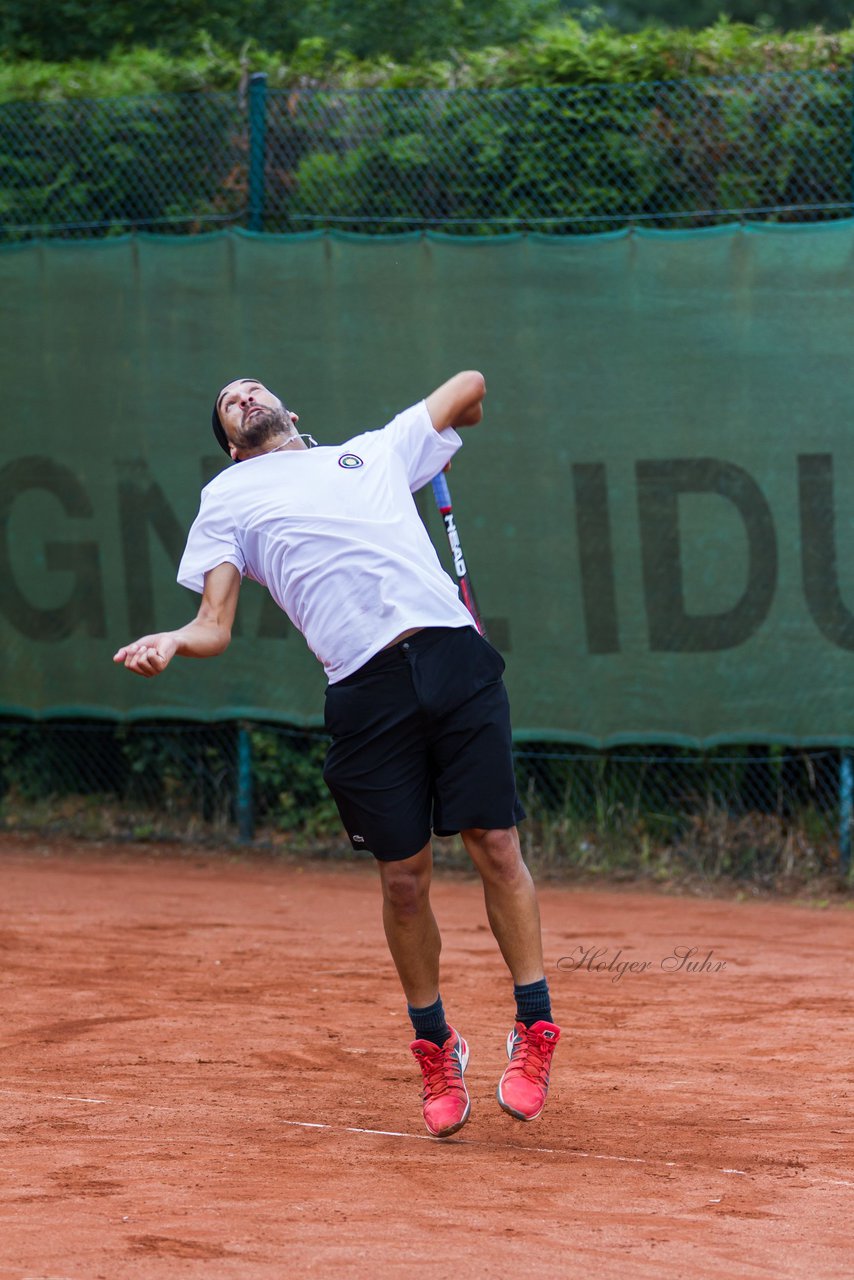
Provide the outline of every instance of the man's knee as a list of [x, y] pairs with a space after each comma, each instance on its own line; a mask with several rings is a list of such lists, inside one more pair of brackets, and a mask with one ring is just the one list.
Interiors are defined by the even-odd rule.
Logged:
[[412, 858], [394, 862], [380, 863], [379, 866], [384, 900], [396, 917], [401, 919], [416, 916], [424, 909], [429, 899], [432, 864], [429, 846]]
[[522, 856], [517, 829], [489, 829], [473, 828], [462, 833], [467, 850], [481, 875], [495, 881], [511, 883], [530, 877]]

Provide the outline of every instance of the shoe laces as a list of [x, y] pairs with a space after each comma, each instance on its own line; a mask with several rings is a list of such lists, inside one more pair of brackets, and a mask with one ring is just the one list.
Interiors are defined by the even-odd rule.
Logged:
[[554, 1042], [547, 1040], [542, 1036], [528, 1029], [523, 1034], [516, 1032], [516, 1039], [511, 1058], [510, 1070], [523, 1074], [534, 1082], [542, 1085], [548, 1082], [551, 1058], [554, 1050]]
[[437, 1047], [435, 1053], [418, 1051], [418, 1057], [422, 1072], [425, 1096], [436, 1097], [456, 1090], [460, 1087], [462, 1072], [459, 1057], [454, 1051]]

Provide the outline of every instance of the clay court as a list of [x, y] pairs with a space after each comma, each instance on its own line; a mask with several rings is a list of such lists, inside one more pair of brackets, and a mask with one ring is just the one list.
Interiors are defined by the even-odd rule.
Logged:
[[[548, 1110], [539, 1122], [523, 1126], [500, 1111], [493, 1097], [508, 1027], [509, 993], [474, 877], [441, 874], [434, 900], [445, 938], [443, 992], [452, 1019], [470, 1040], [472, 1120], [445, 1143], [428, 1137], [421, 1125], [418, 1072], [408, 1053], [410, 1032], [382, 937], [373, 865], [302, 864], [176, 848], [58, 846], [6, 837], [2, 839], [2, 1100], [4, 1141], [0, 1277], [78, 1280], [212, 1276], [248, 1280], [297, 1275], [396, 1277], [433, 1264], [470, 1276], [538, 1275], [618, 1277], [839, 1277], [851, 1275], [852, 1167], [852, 906], [690, 898], [643, 892], [546, 885], [542, 892], [547, 968], [563, 1033]], [[662, 963], [681, 945], [697, 947], [695, 972]], [[617, 973], [626, 960], [644, 971]]]

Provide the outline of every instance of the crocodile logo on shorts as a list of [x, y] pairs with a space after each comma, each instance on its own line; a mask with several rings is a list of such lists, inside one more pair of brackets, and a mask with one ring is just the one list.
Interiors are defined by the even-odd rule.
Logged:
[[338, 465], [345, 469], [353, 469], [361, 467], [364, 465], [363, 461], [359, 456], [352, 453], [345, 453], [338, 458]]

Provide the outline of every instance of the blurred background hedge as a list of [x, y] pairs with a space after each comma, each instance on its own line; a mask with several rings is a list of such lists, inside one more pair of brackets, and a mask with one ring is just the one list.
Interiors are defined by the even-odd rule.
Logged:
[[505, 88], [682, 79], [687, 77], [850, 67], [854, 53], [854, 16], [847, 0], [769, 0], [765, 3], [669, 0], [634, 0], [598, 6], [561, 5], [558, 0], [400, 0], [313, 0], [302, 4], [275, 0], [222, 0], [214, 7], [197, 0], [175, 0], [167, 6], [153, 0], [115, 0], [109, 5], [92, 6], [87, 0], [6, 0], [0, 11], [0, 101], [89, 97], [199, 89], [232, 90], [244, 83], [248, 69], [267, 72], [270, 86]]

